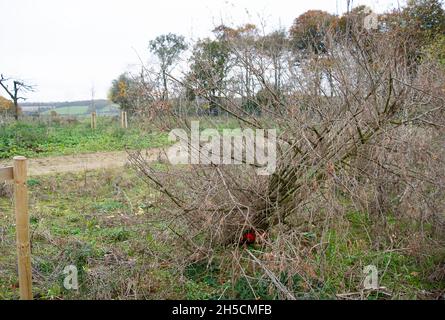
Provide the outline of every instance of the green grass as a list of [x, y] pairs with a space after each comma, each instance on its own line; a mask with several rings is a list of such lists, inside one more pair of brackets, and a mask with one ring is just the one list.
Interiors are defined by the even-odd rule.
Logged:
[[20, 122], [7, 124], [0, 127], [0, 158], [10, 158], [16, 155], [21, 155], [29, 157], [39, 157], [55, 155], [63, 155], [103, 151], [114, 151], [127, 149], [153, 148], [168, 145], [168, 134], [149, 130], [143, 130], [135, 126], [126, 130], [121, 129], [118, 122], [106, 117], [98, 117], [97, 130], [91, 130], [88, 118], [79, 123], [71, 124], [54, 124], [49, 126], [45, 123], [31, 122]]
[[[229, 271], [221, 269], [217, 263], [200, 263], [187, 266], [182, 276], [174, 262], [180, 252], [175, 244], [176, 236], [162, 220], [163, 200], [159, 193], [148, 188], [131, 169], [117, 170], [103, 170], [80, 174], [64, 174], [34, 178], [28, 181], [30, 196], [30, 214], [32, 241], [32, 263], [34, 270], [33, 292], [36, 299], [150, 299], [185, 299], [252, 298], [250, 287], [242, 278], [232, 285]], [[0, 197], [0, 211], [3, 217], [0, 221], [0, 229], [3, 233], [0, 249], [1, 276], [0, 281], [0, 299], [18, 299], [14, 218], [12, 204], [9, 198]], [[71, 264], [76, 266], [79, 272], [79, 291], [68, 291], [63, 286], [63, 269]], [[267, 299], [271, 297], [267, 292], [268, 281], [261, 280], [252, 284], [261, 298]], [[127, 289], [132, 282], [135, 286], [136, 295]], [[116, 193], [116, 185], [125, 192]], [[160, 216], [159, 223], [153, 222], [154, 218]]]
[[[319, 265], [323, 265], [323, 272], [318, 275], [323, 278], [322, 285], [311, 293], [318, 298], [329, 298], [341, 293], [356, 292], [362, 288], [362, 282], [364, 278], [362, 270], [366, 265], [375, 265], [378, 271], [379, 286], [392, 293], [391, 297], [375, 293], [368, 293], [364, 298], [371, 299], [381, 298], [400, 299], [418, 299], [421, 292], [433, 290], [443, 290], [444, 286], [430, 281], [429, 276], [440, 261], [445, 258], [445, 250], [436, 250], [435, 254], [430, 256], [424, 256], [419, 252], [413, 252], [405, 248], [397, 248], [391, 249], [391, 242], [382, 236], [380, 240], [380, 246], [387, 249], [383, 250], [375, 246], [375, 232], [370, 232], [376, 222], [371, 221], [369, 215], [363, 212], [356, 212], [352, 211], [347, 214], [348, 227], [340, 226], [332, 227], [323, 237], [324, 247], [315, 258]], [[393, 223], [400, 236], [406, 232], [406, 237], [419, 227], [408, 221], [387, 219]]]
[[[131, 299], [135, 297], [127, 292], [129, 282], [138, 282], [137, 291], [141, 298], [185, 298], [187, 294], [175, 273], [167, 266], [158, 267], [152, 253], [157, 253], [164, 259], [171, 254], [173, 248], [159, 240], [167, 236], [168, 230], [164, 225], [147, 224], [146, 218], [158, 212], [158, 205], [152, 207], [151, 202], [156, 201], [157, 195], [154, 191], [148, 193], [145, 183], [138, 179], [133, 171], [128, 169], [89, 172], [87, 176], [83, 174], [68, 174], [33, 178], [28, 181], [30, 196], [30, 227], [32, 235], [32, 262], [34, 270], [34, 296], [38, 299], [92, 299], [96, 298]], [[13, 207], [9, 198], [0, 196], [0, 266], [0, 300], [18, 298]], [[71, 264], [75, 265], [79, 272], [80, 291], [68, 291], [63, 286], [63, 268]], [[115, 193], [116, 185], [126, 192]], [[194, 283], [186, 284], [193, 288]]]

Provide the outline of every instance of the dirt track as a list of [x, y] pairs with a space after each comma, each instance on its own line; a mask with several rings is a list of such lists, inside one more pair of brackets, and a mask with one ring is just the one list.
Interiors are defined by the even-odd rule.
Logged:
[[[102, 152], [50, 157], [29, 159], [28, 166], [28, 174], [31, 176], [43, 175], [56, 173], [77, 172], [88, 170], [102, 169], [122, 167], [128, 162], [128, 153], [125, 151], [119, 151], [115, 152]], [[144, 153], [148, 160], [157, 160], [161, 153], [162, 149], [160, 148], [151, 149], [145, 150]], [[8, 160], [0, 160], [0, 167], [5, 166], [12, 165], [12, 161]]]

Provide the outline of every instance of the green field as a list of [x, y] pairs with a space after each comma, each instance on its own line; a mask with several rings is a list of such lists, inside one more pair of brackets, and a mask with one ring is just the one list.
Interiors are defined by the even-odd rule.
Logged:
[[45, 123], [33, 122], [15, 122], [0, 126], [0, 159], [10, 158], [18, 154], [29, 157], [39, 157], [55, 155], [62, 155], [103, 151], [115, 151], [127, 149], [136, 149], [160, 147], [168, 144], [167, 134], [148, 128], [142, 128], [135, 125], [125, 130], [120, 128], [119, 122], [109, 117], [99, 117], [96, 130], [91, 130], [89, 119], [85, 119], [75, 123], [69, 124], [64, 123], [62, 124], [54, 123], [49, 126]]
[[68, 107], [63, 107], [57, 108], [53, 110], [47, 110], [41, 114], [45, 115], [49, 115], [53, 111], [57, 112], [57, 114], [64, 115], [81, 115], [86, 114], [89, 107], [87, 106], [72, 106]]

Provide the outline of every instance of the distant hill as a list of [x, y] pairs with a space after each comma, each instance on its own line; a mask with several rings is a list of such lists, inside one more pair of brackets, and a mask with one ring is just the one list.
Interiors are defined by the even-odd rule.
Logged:
[[[51, 111], [54, 111], [61, 115], [88, 115], [91, 111], [91, 100], [82, 100], [78, 101], [52, 102], [31, 102], [21, 103], [20, 106], [25, 114], [34, 114], [38, 113], [43, 114], [47, 114]], [[114, 115], [119, 113], [119, 106], [115, 104], [108, 100], [103, 99], [94, 100], [95, 107], [98, 114], [105, 114]]]
[[[27, 102], [21, 103], [19, 104], [23, 107], [35, 106], [48, 107], [66, 107], [84, 105], [89, 105], [91, 104], [91, 100], [78, 100], [80, 101], [76, 101], [54, 102]], [[98, 99], [93, 101], [97, 107], [102, 107], [106, 105], [113, 104], [111, 101], [104, 99]]]

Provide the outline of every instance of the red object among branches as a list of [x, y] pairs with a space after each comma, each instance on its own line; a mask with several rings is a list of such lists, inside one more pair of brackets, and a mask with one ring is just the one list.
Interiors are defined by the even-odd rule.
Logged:
[[256, 235], [254, 231], [250, 230], [244, 233], [242, 238], [241, 240], [242, 244], [247, 244], [249, 245], [255, 243], [256, 239]]

